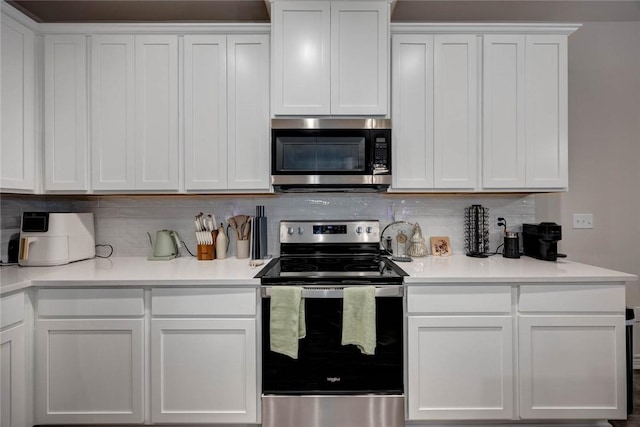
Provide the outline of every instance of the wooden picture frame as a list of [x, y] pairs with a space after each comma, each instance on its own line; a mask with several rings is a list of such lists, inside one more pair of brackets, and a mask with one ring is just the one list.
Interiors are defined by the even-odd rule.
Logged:
[[435, 237], [430, 237], [431, 251], [432, 256], [448, 256], [452, 254], [452, 250], [450, 240], [448, 236], [433, 236]]

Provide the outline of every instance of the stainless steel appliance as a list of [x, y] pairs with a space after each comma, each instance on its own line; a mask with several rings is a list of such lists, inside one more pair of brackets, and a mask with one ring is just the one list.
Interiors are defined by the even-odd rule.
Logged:
[[[348, 221], [281, 221], [280, 226], [280, 257], [273, 260], [255, 277], [261, 278], [262, 310], [262, 347], [263, 427], [307, 426], [312, 427], [404, 427], [403, 338], [403, 277], [407, 274], [388, 259], [380, 256], [380, 225], [378, 221]], [[282, 285], [301, 286], [305, 307], [306, 337], [300, 340], [297, 360], [270, 350], [270, 296], [273, 288]], [[375, 355], [364, 355], [354, 346], [341, 346], [343, 295], [345, 288], [364, 285], [375, 286], [376, 334]]]
[[18, 263], [22, 266], [48, 266], [59, 265], [95, 257], [95, 245], [94, 220], [93, 213], [60, 213], [38, 212], [24, 212], [21, 225]]
[[559, 257], [566, 256], [557, 252], [557, 243], [562, 237], [561, 226], [552, 222], [542, 222], [539, 224], [523, 224], [523, 244], [524, 254], [528, 256], [543, 260], [554, 261]]
[[346, 191], [363, 192], [375, 192], [386, 191], [391, 183], [391, 122], [387, 119], [272, 119], [272, 162], [271, 173], [274, 190], [282, 192]]

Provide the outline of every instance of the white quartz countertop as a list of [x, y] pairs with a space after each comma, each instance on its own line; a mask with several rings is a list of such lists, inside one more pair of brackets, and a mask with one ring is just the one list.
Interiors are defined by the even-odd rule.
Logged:
[[[149, 261], [143, 257], [114, 257], [107, 259], [97, 258], [54, 267], [29, 267], [9, 266], [0, 268], [0, 293], [4, 294], [32, 286], [176, 286], [259, 285], [259, 279], [253, 279], [263, 266], [250, 268], [249, 260], [232, 257], [224, 260], [202, 261], [184, 257], [168, 261]], [[404, 279], [406, 284], [465, 283], [552, 283], [624, 282], [637, 280], [638, 276], [561, 259], [556, 262], [541, 261], [527, 257], [516, 259], [506, 259], [500, 256], [485, 258], [471, 258], [459, 253], [449, 257], [435, 257], [415, 258], [409, 263], [396, 264], [410, 275]]]
[[232, 257], [223, 260], [199, 261], [194, 258], [182, 257], [165, 261], [149, 261], [144, 257], [113, 257], [108, 259], [96, 258], [60, 266], [44, 267], [21, 267], [17, 266], [3, 267], [0, 271], [1, 284], [0, 293], [6, 293], [31, 286], [165, 286], [188, 285], [194, 286], [211, 285], [259, 285], [259, 279], [252, 278], [265, 266], [250, 267], [248, 259], [239, 259]]
[[413, 258], [413, 262], [403, 263], [397, 263], [409, 276], [405, 278], [405, 283], [409, 284], [428, 283], [452, 283], [456, 282], [475, 283], [556, 283], [619, 282], [635, 281], [639, 278], [634, 275], [575, 262], [560, 257], [556, 262], [539, 260], [524, 256], [518, 259], [509, 259], [498, 255], [485, 258], [473, 258], [459, 253], [448, 257], [429, 256], [422, 258]]

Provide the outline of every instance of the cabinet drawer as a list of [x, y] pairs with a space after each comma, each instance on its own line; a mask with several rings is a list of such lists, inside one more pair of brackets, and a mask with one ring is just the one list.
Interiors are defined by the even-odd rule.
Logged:
[[143, 289], [39, 289], [37, 296], [37, 311], [39, 317], [60, 316], [116, 317], [129, 316], [144, 316]]
[[408, 313], [511, 313], [511, 286], [455, 286], [428, 286], [409, 286], [407, 299]]
[[193, 288], [187, 289], [179, 288], [152, 289], [152, 300], [151, 311], [153, 316], [180, 316], [185, 315], [194, 316], [234, 316], [243, 315], [256, 316], [257, 290], [253, 288]]
[[590, 285], [584, 284], [571, 285], [557, 284], [549, 285], [524, 285], [520, 287], [519, 304], [519, 312], [624, 312], [625, 306], [625, 288], [624, 284], [616, 285], [596, 284]]
[[24, 320], [25, 303], [23, 291], [3, 297], [0, 300], [0, 330], [12, 325], [20, 323]]

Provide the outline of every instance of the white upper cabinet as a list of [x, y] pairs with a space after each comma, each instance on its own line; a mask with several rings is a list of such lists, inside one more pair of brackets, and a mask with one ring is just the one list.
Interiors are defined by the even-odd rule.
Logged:
[[331, 4], [331, 114], [340, 115], [383, 115], [387, 113], [388, 96], [389, 20], [389, 6], [387, 2], [369, 2], [365, 5], [361, 2], [339, 2]]
[[484, 37], [484, 65], [483, 130], [483, 188], [525, 188], [525, 80], [525, 35], [489, 35]]
[[406, 191], [535, 191], [564, 190], [568, 187], [567, 39], [580, 25], [574, 24], [399, 24], [393, 26], [392, 56], [393, 190]]
[[477, 92], [479, 75], [477, 63], [478, 41], [476, 35], [435, 35], [434, 40], [434, 187], [439, 188], [474, 189], [476, 185], [476, 166], [478, 137], [477, 132], [478, 98]]
[[150, 35], [148, 36], [136, 36], [135, 45], [136, 49], [135, 60], [135, 88], [136, 151], [136, 189], [145, 190], [178, 190], [179, 185], [178, 176], [179, 154], [178, 135], [178, 54], [177, 37], [172, 35]]
[[531, 35], [526, 38], [526, 131], [525, 135], [526, 147], [526, 177], [527, 187], [536, 188], [568, 188], [568, 66], [567, 37], [552, 35]]
[[35, 119], [35, 35], [31, 30], [2, 13], [1, 20], [1, 101], [0, 178], [0, 190], [14, 192], [33, 192], [36, 186], [35, 171], [36, 124]]
[[393, 189], [432, 189], [434, 184], [433, 165], [434, 161], [433, 134], [433, 35], [414, 34], [394, 36], [392, 53], [393, 97], [392, 114], [393, 126], [392, 131]]
[[88, 187], [87, 168], [88, 137], [87, 132], [87, 90], [86, 37], [82, 35], [46, 35], [45, 40], [45, 177], [45, 190], [86, 191]]
[[389, 5], [387, 1], [358, 2], [329, 2], [274, 1], [272, 10], [273, 62], [273, 98], [272, 109], [274, 115], [385, 115], [388, 111]]
[[175, 192], [179, 190], [179, 166], [180, 162], [178, 116], [178, 37], [174, 35], [143, 35], [110, 34], [91, 36], [91, 107], [92, 189], [98, 191], [129, 191], [134, 190]]
[[324, 115], [330, 114], [330, 75], [331, 71], [330, 56], [331, 51], [330, 22], [330, 4], [326, 2], [276, 2], [273, 6], [272, 16], [273, 60], [273, 115], [293, 115], [297, 114]]
[[484, 119], [483, 148], [483, 188], [492, 189], [560, 189], [568, 187], [567, 126], [567, 37], [552, 35], [492, 35], [484, 37], [484, 94], [483, 115]]
[[268, 190], [270, 185], [270, 132], [269, 109], [269, 36], [261, 35], [236, 35], [228, 37], [228, 185], [229, 189], [246, 190]]
[[185, 186], [187, 190], [210, 190], [227, 188], [227, 43], [225, 35], [189, 35], [184, 37], [184, 65], [185, 69], [184, 80], [185, 129]]
[[92, 39], [91, 84], [91, 112], [92, 188], [97, 190], [135, 189], [135, 130], [134, 35], [93, 35]]
[[185, 77], [184, 81], [185, 95], [185, 187], [187, 191], [246, 190], [269, 190], [269, 39], [268, 35], [257, 34], [253, 35], [202, 35], [184, 36]]
[[393, 190], [463, 189], [472, 190], [476, 187], [477, 129], [478, 102], [477, 93], [478, 76], [477, 63], [477, 37], [473, 35], [452, 35], [405, 34], [394, 36], [393, 43], [393, 172]]

